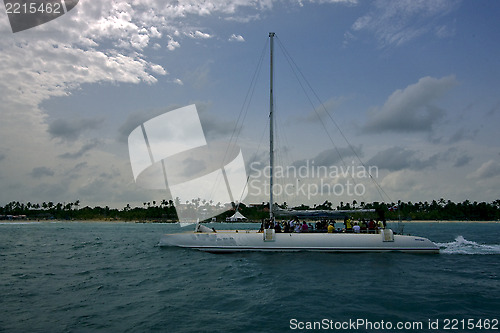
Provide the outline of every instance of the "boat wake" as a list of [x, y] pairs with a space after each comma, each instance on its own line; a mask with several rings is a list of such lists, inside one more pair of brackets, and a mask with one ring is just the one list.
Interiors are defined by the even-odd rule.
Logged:
[[481, 244], [471, 241], [466, 240], [463, 236], [457, 236], [454, 242], [446, 243], [436, 243], [440, 248], [440, 253], [447, 254], [454, 254], [477, 255], [500, 254], [500, 245], [495, 245]]

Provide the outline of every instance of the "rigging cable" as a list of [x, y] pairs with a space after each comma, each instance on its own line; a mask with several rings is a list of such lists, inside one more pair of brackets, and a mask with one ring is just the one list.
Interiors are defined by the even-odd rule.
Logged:
[[[389, 196], [382, 188], [374, 178], [367, 168], [365, 164], [361, 159], [356, 151], [343, 132], [340, 127], [334, 119], [321, 100], [315, 91], [298, 66], [288, 52], [284, 46], [279, 38], [276, 38], [280, 47], [285, 55], [285, 57], [289, 64], [300, 85], [309, 101], [314, 111], [326, 133], [330, 140], [334, 146], [340, 158], [343, 165], [346, 166], [339, 149], [335, 144], [325, 125], [321, 120], [321, 117], [318, 112], [305, 88], [302, 83], [303, 80], [313, 94], [316, 99], [320, 104], [323, 110], [335, 126], [347, 144], [349, 148], [360, 163], [369, 176], [371, 180], [375, 185], [378, 192], [383, 201], [385, 195], [389, 202], [391, 200]], [[301, 81], [296, 72], [297, 71], [302, 78]], [[353, 179], [354, 183], [356, 181]]]
[[[256, 68], [253, 74], [251, 81], [234, 127], [229, 141], [227, 145], [225, 153], [221, 163], [221, 168], [223, 168], [226, 163], [226, 159], [229, 153], [229, 149], [232, 143], [236, 144], [243, 128], [243, 124], [247, 116], [250, 105], [252, 99], [257, 85], [258, 77], [261, 71], [265, 56], [265, 52], [269, 43], [268, 39], [266, 39], [266, 42], [263, 48]], [[221, 180], [222, 181], [218, 175], [216, 180], [212, 188], [211, 196], [212, 198], [218, 185]], [[249, 177], [248, 177], [243, 190], [239, 197], [238, 206], [248, 184]], [[232, 199], [234, 200], [234, 196]]]

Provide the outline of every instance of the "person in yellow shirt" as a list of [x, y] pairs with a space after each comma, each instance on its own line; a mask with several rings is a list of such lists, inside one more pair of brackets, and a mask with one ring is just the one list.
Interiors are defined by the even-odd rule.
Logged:
[[352, 222], [350, 218], [349, 217], [346, 221], [346, 228], [347, 230], [351, 230], [352, 228]]

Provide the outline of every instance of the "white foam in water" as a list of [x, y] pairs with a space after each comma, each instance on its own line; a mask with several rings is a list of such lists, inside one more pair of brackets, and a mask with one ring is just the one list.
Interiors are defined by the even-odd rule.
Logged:
[[500, 245], [495, 245], [479, 244], [475, 242], [466, 240], [463, 236], [457, 236], [454, 242], [446, 243], [436, 243], [440, 248], [440, 252], [444, 254], [500, 254]]

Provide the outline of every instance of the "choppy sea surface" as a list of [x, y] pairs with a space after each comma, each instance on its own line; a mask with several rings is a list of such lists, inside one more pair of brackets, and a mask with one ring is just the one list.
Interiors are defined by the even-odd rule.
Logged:
[[[0, 223], [0, 332], [285, 332], [308, 331], [375, 332], [500, 332], [500, 223], [407, 223], [403, 232], [427, 237], [440, 245], [441, 254], [421, 255], [398, 253], [263, 253], [213, 254], [190, 250], [158, 246], [162, 233], [185, 231], [177, 224], [98, 223], [76, 222]], [[212, 224], [208, 226], [222, 229], [234, 227], [226, 224]], [[237, 229], [256, 228], [256, 225], [240, 224]]]

